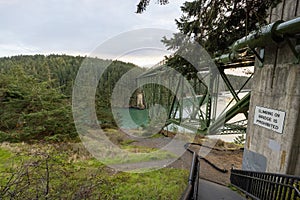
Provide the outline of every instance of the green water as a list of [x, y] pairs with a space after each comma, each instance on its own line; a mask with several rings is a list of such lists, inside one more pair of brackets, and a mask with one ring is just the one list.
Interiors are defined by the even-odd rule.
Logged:
[[114, 111], [115, 118], [117, 118], [118, 124], [121, 127], [119, 128], [132, 129], [137, 129], [141, 127], [146, 126], [149, 122], [149, 117], [148, 109], [141, 110], [137, 109], [129, 108], [115, 108]]

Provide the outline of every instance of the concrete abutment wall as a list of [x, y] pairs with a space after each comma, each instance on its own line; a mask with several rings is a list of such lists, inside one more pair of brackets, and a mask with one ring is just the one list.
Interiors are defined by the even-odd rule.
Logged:
[[[259, 68], [257, 63], [255, 69], [249, 114], [248, 128], [243, 161], [243, 169], [249, 170], [300, 175], [300, 113], [300, 64], [295, 64], [296, 59], [288, 43], [284, 42], [280, 44], [270, 44], [265, 47], [265, 59], [263, 68]], [[256, 113], [255, 112], [257, 106], [284, 112], [285, 114], [282, 134], [261, 126], [254, 123]], [[270, 11], [269, 24], [278, 20], [289, 20], [300, 16], [300, 0], [284, 0], [278, 6]], [[292, 43], [296, 45], [296, 39], [291, 39]]]

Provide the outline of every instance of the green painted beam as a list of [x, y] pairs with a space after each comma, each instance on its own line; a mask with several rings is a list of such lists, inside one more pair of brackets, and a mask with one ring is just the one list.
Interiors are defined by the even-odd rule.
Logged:
[[263, 27], [257, 31], [253, 31], [248, 35], [234, 42], [230, 48], [230, 53], [221, 55], [221, 56], [215, 58], [214, 60], [219, 63], [227, 63], [232, 61], [241, 57], [241, 56], [237, 51], [244, 48], [248, 48], [253, 49], [257, 47], [263, 47], [271, 43], [275, 43], [282, 42], [286, 36], [293, 36], [300, 33], [300, 17], [293, 19], [285, 22], [281, 20], [278, 21], [270, 24]]
[[222, 127], [223, 125], [235, 116], [240, 113], [243, 113], [249, 110], [250, 100], [250, 92], [246, 95], [238, 102], [231, 108], [226, 112], [222, 115], [218, 117], [218, 119], [209, 126], [209, 133], [212, 132], [216, 132], [218, 128]]

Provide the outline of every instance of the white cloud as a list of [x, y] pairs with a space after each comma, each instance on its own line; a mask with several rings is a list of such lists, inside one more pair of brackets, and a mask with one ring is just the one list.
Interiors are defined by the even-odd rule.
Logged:
[[138, 49], [134, 51], [129, 52], [117, 58], [117, 60], [120, 60], [126, 62], [131, 62], [139, 66], [144, 67], [151, 67], [163, 60], [165, 55], [170, 55], [172, 52], [164, 50], [165, 49], [155, 49], [149, 48], [147, 49]]
[[32, 54], [36, 54], [34, 53], [38, 52], [37, 48], [28, 46], [25, 46], [21, 44], [0, 44], [0, 55], [14, 55], [27, 54], [31, 55]]
[[137, 1], [135, 2], [115, 0], [106, 1], [102, 0], [49, 0], [45, 1], [39, 0], [0, 0], [0, 22], [1, 26], [0, 37], [0, 44], [5, 47], [0, 52], [0, 56], [6, 56], [19, 54], [46, 53], [52, 52], [57, 53], [73, 54], [75, 52], [81, 54], [86, 55], [100, 44], [113, 36], [123, 32], [139, 28], [158, 28], [176, 30], [174, 19], [180, 17], [180, 7], [184, 0], [176, 0], [170, 1], [170, 4], [163, 6], [155, 5], [154, 0], [143, 14], [135, 14]]

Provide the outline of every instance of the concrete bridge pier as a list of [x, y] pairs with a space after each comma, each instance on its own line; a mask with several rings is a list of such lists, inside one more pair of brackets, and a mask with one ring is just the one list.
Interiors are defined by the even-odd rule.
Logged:
[[[243, 170], [249, 170], [289, 174], [300, 176], [300, 65], [295, 56], [291, 47], [295, 47], [300, 50], [300, 40], [294, 37], [290, 39], [291, 46], [287, 40], [278, 44], [271, 43], [265, 47], [264, 65], [261, 69], [257, 60], [256, 64], [253, 85], [251, 96], [248, 123], [248, 127], [243, 162]], [[278, 6], [270, 11], [269, 23], [279, 20], [290, 20], [300, 16], [300, 0], [284, 0]]]

